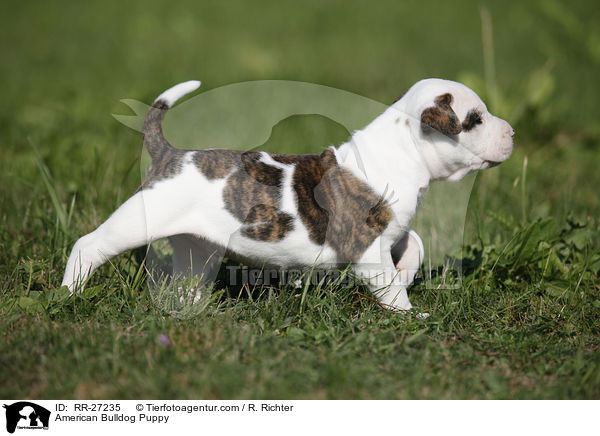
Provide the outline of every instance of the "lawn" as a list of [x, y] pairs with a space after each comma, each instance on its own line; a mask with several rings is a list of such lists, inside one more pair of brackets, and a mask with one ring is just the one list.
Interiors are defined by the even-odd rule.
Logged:
[[[0, 6], [0, 85], [4, 102], [0, 109], [0, 398], [128, 398], [230, 399], [247, 398], [338, 399], [600, 399], [600, 196], [600, 128], [598, 96], [600, 92], [600, 10], [595, 2], [537, 1], [533, 2], [392, 2], [220, 3], [178, 2], [176, 7], [163, 2], [3, 2]], [[77, 238], [98, 226], [140, 183], [141, 134], [117, 121], [111, 114], [132, 115], [120, 99], [134, 99], [148, 104], [169, 85], [188, 79], [201, 79], [203, 92], [239, 82], [270, 79], [299, 81], [331, 86], [389, 105], [417, 79], [438, 76], [468, 84], [482, 96], [492, 111], [511, 122], [517, 133], [513, 157], [502, 165], [474, 177], [463, 224], [455, 231], [462, 235], [461, 247], [447, 256], [462, 257], [462, 279], [458, 287], [439, 286], [440, 277], [420, 280], [408, 290], [413, 304], [431, 315], [425, 320], [381, 310], [361, 289], [333, 280], [301, 289], [287, 285], [238, 290], [220, 286], [206, 310], [191, 318], [172, 316], [155, 305], [143, 270], [144, 248], [121, 256], [96, 271], [84, 293], [73, 297], [59, 287], [69, 251]], [[348, 137], [347, 128], [320, 115], [296, 115], [277, 123], [261, 150], [315, 153]], [[440, 268], [435, 262], [424, 267], [424, 278]]]

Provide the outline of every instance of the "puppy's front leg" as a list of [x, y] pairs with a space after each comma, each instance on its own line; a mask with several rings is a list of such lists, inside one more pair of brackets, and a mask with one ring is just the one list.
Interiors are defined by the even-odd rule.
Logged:
[[424, 257], [424, 249], [422, 241], [418, 234], [414, 230], [410, 229], [397, 243], [392, 246], [391, 251], [392, 258], [396, 269], [400, 273], [401, 282], [405, 287], [409, 287], [413, 282], [416, 275], [423, 263]]
[[402, 311], [410, 310], [412, 307], [407, 294], [406, 288], [403, 284], [400, 275], [394, 265], [390, 249], [390, 244], [383, 244], [381, 238], [377, 238], [357, 263], [353, 264], [353, 269], [356, 274], [360, 276], [380, 303], [393, 310]]

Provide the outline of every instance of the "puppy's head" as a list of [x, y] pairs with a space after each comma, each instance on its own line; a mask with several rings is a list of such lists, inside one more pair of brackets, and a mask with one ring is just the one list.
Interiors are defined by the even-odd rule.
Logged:
[[413, 121], [410, 126], [411, 132], [419, 144], [433, 146], [436, 156], [427, 156], [433, 166], [442, 168], [432, 168], [438, 173], [436, 178], [448, 180], [458, 180], [469, 172], [495, 166], [509, 158], [512, 152], [514, 131], [507, 122], [489, 113], [485, 105], [475, 92], [460, 83], [438, 79], [427, 79], [416, 83], [394, 106], [406, 113]]

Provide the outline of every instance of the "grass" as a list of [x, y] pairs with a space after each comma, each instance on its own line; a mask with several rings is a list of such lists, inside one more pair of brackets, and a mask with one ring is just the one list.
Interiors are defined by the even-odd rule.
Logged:
[[[597, 119], [598, 9], [593, 2], [512, 2], [482, 10], [467, 1], [449, 4], [384, 2], [371, 6], [313, 3], [311, 9], [287, 2], [276, 7], [201, 5], [190, 3], [174, 9], [153, 1], [135, 5], [126, 11], [106, 2], [25, 4], [5, 2], [0, 6], [3, 104], [0, 108], [0, 336], [0, 398], [312, 398], [323, 399], [520, 398], [600, 398], [600, 256], [598, 180], [600, 124]], [[477, 175], [464, 228], [464, 277], [459, 289], [436, 289], [437, 282], [418, 282], [408, 291], [413, 304], [432, 315], [425, 321], [380, 310], [359, 288], [343, 286], [334, 280], [300, 290], [287, 286], [260, 287], [242, 292], [223, 288], [198, 316], [186, 319], [171, 316], [155, 305], [142, 269], [143, 249], [120, 256], [95, 273], [85, 293], [71, 298], [58, 287], [72, 242], [101, 223], [138, 185], [141, 136], [116, 122], [109, 114], [129, 112], [118, 101], [129, 97], [148, 102], [167, 85], [197, 77], [207, 89], [250, 79], [287, 79], [327, 84], [389, 103], [415, 81], [426, 76], [439, 76], [466, 82], [495, 106], [491, 109], [511, 121], [517, 132], [515, 153], [507, 163]], [[296, 116], [278, 123], [263, 149], [312, 152], [345, 139], [346, 129], [320, 116]]]

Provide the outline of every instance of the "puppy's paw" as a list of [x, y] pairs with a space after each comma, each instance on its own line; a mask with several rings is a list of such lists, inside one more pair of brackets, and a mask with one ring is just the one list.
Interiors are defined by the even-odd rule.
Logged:
[[191, 288], [185, 288], [181, 286], [177, 288], [180, 296], [179, 298], [179, 302], [185, 305], [194, 305], [202, 299], [203, 295], [201, 289]]

